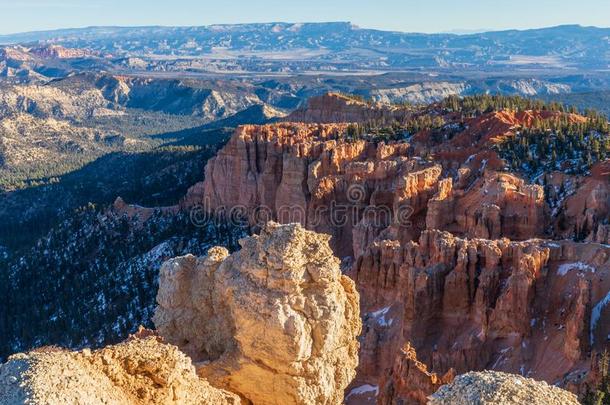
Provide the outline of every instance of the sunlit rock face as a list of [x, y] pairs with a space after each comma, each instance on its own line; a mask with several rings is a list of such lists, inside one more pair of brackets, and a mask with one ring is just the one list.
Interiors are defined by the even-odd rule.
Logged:
[[344, 390], [354, 377], [358, 359], [358, 336], [361, 330], [358, 294], [351, 279], [341, 274], [338, 260], [328, 245], [329, 237], [306, 230], [297, 224], [285, 225], [270, 223], [262, 229], [261, 234], [242, 240], [242, 249], [230, 256], [224, 248], [212, 248], [204, 258], [189, 256], [169, 260], [161, 269], [160, 287], [157, 299], [159, 304], [154, 319], [158, 332], [170, 342], [179, 346], [195, 360], [198, 374], [214, 385], [236, 393], [256, 404], [339, 404], [343, 402]]
[[0, 404], [38, 404], [59, 405], [76, 403], [83, 404], [135, 405], [154, 404], [202, 404], [237, 405], [242, 402], [237, 395], [213, 387], [206, 381], [198, 377], [190, 359], [176, 347], [163, 342], [157, 337], [144, 334], [116, 345], [93, 351], [87, 349], [77, 352], [49, 347], [36, 350], [26, 354], [18, 354], [10, 357], [7, 363], [0, 366]]
[[[201, 204], [211, 210], [238, 208], [248, 223], [256, 228], [269, 218], [282, 223], [298, 222], [308, 229], [331, 235], [330, 246], [343, 263], [344, 272], [356, 282], [364, 328], [360, 340], [360, 362], [356, 378], [347, 390], [347, 403], [376, 399], [424, 398], [435, 386], [431, 374], [440, 382], [450, 372], [490, 369], [520, 374], [580, 391], [609, 333], [610, 313], [604, 303], [610, 287], [609, 217], [610, 173], [607, 161], [594, 164], [590, 172], [580, 176], [551, 172], [538, 183], [518, 173], [508, 171], [493, 146], [515, 134], [516, 128], [531, 126], [537, 121], [557, 118], [557, 111], [500, 111], [462, 120], [457, 134], [446, 142], [439, 142], [426, 130], [404, 140], [394, 141], [348, 136], [348, 123], [285, 123], [240, 127], [229, 142], [206, 167], [204, 181], [192, 188], [182, 204], [186, 207]], [[358, 108], [377, 114], [376, 106], [331, 95], [314, 100], [291, 118], [303, 121], [367, 121], [368, 114], [358, 115]], [[417, 353], [417, 361], [427, 367], [418, 388], [403, 382], [415, 369], [402, 353], [406, 344]], [[585, 117], [567, 113], [567, 121], [581, 124]], [[400, 387], [389, 398], [383, 387]], [[337, 209], [341, 209], [343, 221], [337, 221]]]

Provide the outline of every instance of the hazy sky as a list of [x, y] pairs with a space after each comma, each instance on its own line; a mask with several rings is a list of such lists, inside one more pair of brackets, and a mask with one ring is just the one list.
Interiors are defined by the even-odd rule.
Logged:
[[408, 0], [265, 0], [261, 1], [249, 0], [88, 0], [0, 0], [0, 33], [7, 33], [67, 27], [79, 27], [93, 25], [205, 25], [219, 23], [266, 22], [275, 21], [298, 22], [323, 21], [350, 21], [363, 27], [413, 32], [443, 32], [457, 30], [500, 29], [541, 27], [563, 24], [610, 26], [610, 0], [506, 0], [501, 2], [493, 0], [430, 0], [426, 1]]

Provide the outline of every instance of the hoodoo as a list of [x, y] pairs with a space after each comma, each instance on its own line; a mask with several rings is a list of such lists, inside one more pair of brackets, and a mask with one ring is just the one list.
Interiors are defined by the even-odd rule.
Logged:
[[354, 377], [358, 359], [357, 337], [360, 333], [359, 300], [353, 281], [339, 271], [339, 260], [333, 255], [328, 243], [330, 237], [305, 230], [299, 224], [284, 225], [268, 223], [259, 235], [241, 240], [242, 249], [231, 256], [223, 248], [213, 248], [204, 259], [190, 256], [170, 260], [162, 266], [157, 309], [154, 320], [160, 334], [186, 351], [196, 362], [198, 374], [209, 380], [213, 385], [227, 389], [256, 404], [342, 404], [344, 390]]
[[[184, 204], [202, 204], [211, 210], [239, 207], [255, 228], [263, 218], [293, 223], [292, 213], [299, 213], [297, 220], [307, 228], [331, 235], [330, 244], [359, 291], [363, 325], [358, 372], [353, 387], [403, 387], [383, 395], [384, 399], [419, 398], [421, 403], [437, 384], [421, 382], [426, 388], [405, 384], [401, 374], [415, 372], [410, 360], [395, 364], [407, 344], [427, 373], [435, 373], [439, 382], [447, 373], [489, 369], [511, 372], [582, 391], [593, 374], [588, 372], [602, 350], [607, 335], [608, 309], [602, 304], [610, 285], [610, 249], [606, 243], [610, 206], [607, 161], [593, 164], [590, 174], [566, 176], [552, 170], [536, 183], [517, 173], [506, 170], [499, 151], [520, 131], [544, 120], [553, 122], [563, 116], [567, 122], [585, 123], [585, 117], [548, 111], [510, 112], [500, 111], [465, 119], [453, 113], [444, 114], [445, 126], [434, 130], [422, 130], [409, 139], [389, 139], [371, 134], [353, 135], [355, 124], [309, 124], [284, 122], [272, 125], [240, 127], [222, 150], [206, 165], [204, 182], [191, 189]], [[354, 118], [356, 108], [380, 112], [360, 101], [332, 95], [313, 100], [293, 116], [309, 121], [323, 118], [322, 110], [334, 117], [349, 117], [358, 122], [367, 122], [367, 114]], [[591, 313], [596, 304], [600, 309], [600, 317]], [[348, 399], [356, 401], [358, 389]], [[460, 146], [467, 136], [469, 147]], [[337, 222], [339, 209], [344, 218]]]

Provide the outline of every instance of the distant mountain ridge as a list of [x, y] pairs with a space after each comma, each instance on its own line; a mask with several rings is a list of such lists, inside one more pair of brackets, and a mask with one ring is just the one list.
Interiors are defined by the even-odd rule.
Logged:
[[610, 67], [610, 28], [585, 27], [576, 25], [567, 25], [537, 29], [497, 31], [464, 35], [407, 33], [360, 28], [348, 22], [310, 23], [279, 23], [271, 23], [203, 26], [197, 27], [94, 27], [23, 33], [0, 36], [0, 44], [31, 43], [55, 44], [71, 48], [88, 49], [115, 56], [128, 56], [159, 55], [189, 57], [228, 52], [301, 52], [300, 57], [310, 60], [332, 60], [353, 61], [357, 58], [377, 62], [377, 66], [398, 67], [481, 67], [492, 68], [496, 65], [540, 65], [552, 67], [574, 67], [600, 69]]

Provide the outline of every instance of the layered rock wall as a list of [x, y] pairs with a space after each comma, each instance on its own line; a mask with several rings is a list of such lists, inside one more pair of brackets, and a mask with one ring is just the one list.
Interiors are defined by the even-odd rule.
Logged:
[[[610, 290], [610, 248], [598, 245], [536, 240], [513, 242], [506, 240], [460, 239], [447, 232], [424, 231], [418, 242], [401, 243], [388, 241], [374, 243], [354, 264], [349, 274], [355, 281], [361, 296], [364, 324], [358, 382], [373, 384], [389, 373], [382, 365], [395, 358], [404, 344], [412, 344], [420, 360], [440, 376], [454, 369], [460, 373], [470, 370], [492, 369], [516, 373], [566, 386], [578, 385], [589, 366], [590, 350], [601, 350], [605, 343], [610, 313], [603, 304], [606, 292]], [[395, 387], [408, 378], [409, 368], [403, 376], [392, 370]], [[596, 305], [604, 310], [597, 319], [593, 309]]]
[[[451, 369], [461, 372], [486, 368], [514, 372], [566, 386], [580, 387], [590, 367], [590, 351], [600, 349], [610, 316], [601, 304], [608, 289], [608, 229], [607, 170], [595, 166], [591, 176], [572, 182], [574, 189], [566, 196], [545, 196], [551, 185], [530, 185], [517, 175], [493, 170], [491, 151], [475, 154], [459, 167], [439, 154], [431, 162], [416, 155], [421, 144], [414, 147], [406, 142], [380, 142], [371, 137], [352, 141], [344, 138], [345, 125], [284, 123], [273, 126], [248, 126], [240, 128], [224, 149], [207, 165], [205, 181], [190, 191], [185, 205], [203, 203], [213, 208], [241, 206], [251, 224], [271, 218], [284, 223], [298, 221], [307, 228], [331, 235], [331, 247], [344, 261], [344, 268], [355, 281], [360, 294], [363, 325], [358, 373], [353, 387], [402, 387], [402, 395], [421, 398], [422, 389], [409, 396], [401, 371], [413, 368], [394, 364], [406, 344], [411, 344], [430, 372], [442, 377]], [[508, 134], [518, 117], [490, 116], [486, 125], [498, 133], [488, 137], [482, 124], [468, 131], [482, 143]], [[578, 231], [593, 244], [537, 239], [574, 237]], [[294, 218], [283, 208], [296, 207], [301, 216]], [[333, 216], [335, 207], [343, 209], [343, 222]], [[566, 218], [559, 218], [557, 205], [549, 206], [549, 200], [563, 208]], [[595, 323], [592, 308], [603, 308]], [[564, 221], [565, 234], [557, 230], [559, 221]], [[349, 394], [349, 402], [357, 401], [358, 394]], [[257, 217], [262, 206], [267, 216]], [[386, 378], [391, 372], [393, 383]]]
[[[364, 140], [345, 142], [346, 124], [305, 124], [283, 123], [264, 126], [246, 126], [239, 128], [226, 146], [206, 165], [204, 182], [192, 188], [182, 203], [183, 207], [201, 204], [211, 211], [241, 211], [250, 224], [262, 226], [267, 220], [276, 220], [283, 223], [298, 222], [310, 229], [332, 235], [331, 246], [340, 257], [354, 255], [353, 250], [375, 238], [380, 231], [392, 225], [402, 226], [403, 240], [418, 236], [416, 232], [407, 232], [412, 223], [410, 216], [418, 216], [426, 207], [427, 199], [435, 193], [441, 171], [441, 167], [407, 158], [409, 145], [404, 143], [387, 144]], [[365, 208], [372, 205], [379, 209], [365, 212]], [[396, 216], [402, 211], [406, 214], [403, 221]], [[416, 229], [423, 229], [423, 222]]]
[[547, 223], [545, 219], [545, 213], [546, 207], [543, 188], [537, 185], [528, 185], [522, 180], [510, 174], [488, 171], [466, 189], [460, 189], [454, 190], [450, 178], [444, 180], [438, 195], [429, 200], [426, 220], [427, 228], [432, 229], [448, 230], [455, 234], [476, 238], [497, 239], [503, 237], [520, 240], [544, 236]]

